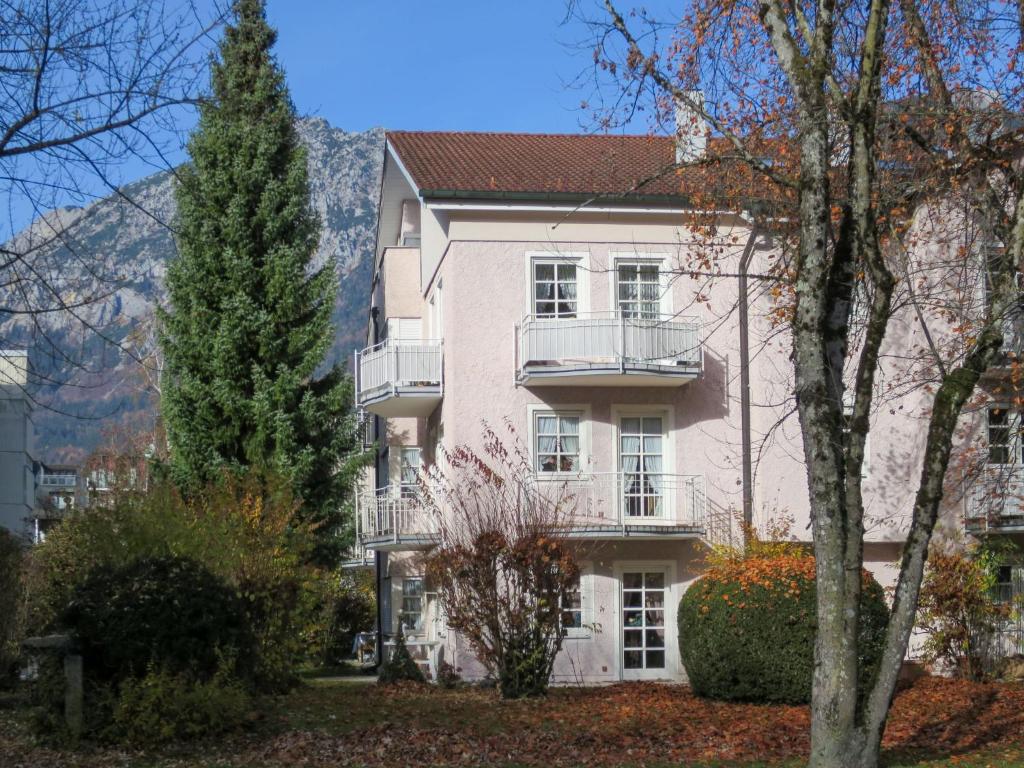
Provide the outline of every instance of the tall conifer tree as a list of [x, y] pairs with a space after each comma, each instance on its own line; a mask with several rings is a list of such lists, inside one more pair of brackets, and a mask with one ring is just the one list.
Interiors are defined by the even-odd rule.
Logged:
[[290, 481], [308, 519], [320, 523], [323, 545], [320, 557], [327, 561], [338, 552], [345, 492], [356, 468], [350, 380], [337, 366], [316, 377], [334, 338], [331, 314], [337, 287], [334, 260], [314, 269], [320, 225], [309, 204], [306, 153], [297, 140], [294, 111], [282, 71], [270, 52], [277, 34], [266, 22], [263, 0], [235, 0], [233, 24], [226, 29], [218, 60], [212, 64], [212, 97], [201, 108], [199, 124], [188, 145], [191, 163], [182, 170], [176, 191], [178, 208], [177, 255], [167, 269], [169, 308], [163, 315], [161, 340], [167, 360], [163, 407], [172, 454], [170, 469], [181, 489], [192, 493], [230, 470], [267, 469]]

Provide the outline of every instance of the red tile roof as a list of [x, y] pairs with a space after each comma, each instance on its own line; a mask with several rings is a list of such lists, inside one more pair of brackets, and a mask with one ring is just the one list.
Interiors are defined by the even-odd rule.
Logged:
[[628, 197], [684, 197], [681, 179], [671, 168], [674, 161], [673, 138], [660, 136], [590, 135], [393, 131], [386, 135], [423, 197], [451, 197], [496, 196], [564, 198], [599, 196]]

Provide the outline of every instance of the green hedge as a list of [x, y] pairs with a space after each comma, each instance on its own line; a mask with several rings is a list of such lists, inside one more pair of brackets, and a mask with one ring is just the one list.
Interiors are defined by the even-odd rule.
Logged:
[[[813, 651], [816, 622], [814, 559], [810, 557], [750, 558], [714, 568], [691, 585], [679, 604], [678, 619], [681, 656], [695, 694], [715, 699], [761, 702], [805, 703], [810, 701], [813, 666]], [[870, 682], [882, 648], [888, 612], [881, 586], [865, 571], [861, 605], [860, 651], [861, 690]]]
[[154, 665], [172, 674], [187, 674], [201, 681], [209, 680], [222, 668], [225, 657], [235, 660], [241, 679], [250, 679], [256, 644], [246, 618], [245, 606], [232, 588], [195, 561], [178, 557], [143, 558], [122, 567], [99, 567], [74, 591], [72, 599], [57, 623], [78, 640], [89, 677], [109, 684], [145, 675]]

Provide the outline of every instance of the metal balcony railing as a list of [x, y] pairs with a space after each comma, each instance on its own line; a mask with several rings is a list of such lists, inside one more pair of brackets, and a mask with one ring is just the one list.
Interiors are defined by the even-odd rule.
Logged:
[[357, 401], [361, 404], [371, 399], [404, 390], [428, 387], [440, 388], [442, 384], [442, 343], [438, 340], [409, 341], [405, 340], [387, 340], [356, 353], [356, 383]]
[[997, 528], [1011, 525], [1024, 527], [1024, 465], [998, 465], [994, 464], [986, 466], [978, 477], [974, 479], [967, 488], [964, 496], [965, 508], [965, 516], [970, 526], [976, 528]]
[[[570, 535], [589, 532], [593, 535], [643, 527], [654, 534], [660, 528], [701, 533], [706, 526], [707, 502], [704, 476], [625, 471], [616, 473], [591, 473], [567, 476], [538, 475], [536, 488], [540, 495], [561, 506], [557, 514]], [[436, 522], [415, 490], [390, 487], [366, 491], [356, 497], [360, 539], [364, 542], [429, 541], [436, 533]]]
[[631, 317], [619, 312], [582, 313], [572, 318], [555, 318], [532, 315], [525, 316], [518, 327], [518, 363], [520, 368], [535, 364], [558, 364], [562, 365], [608, 363], [625, 367], [683, 367], [700, 369], [702, 362], [701, 326], [698, 318], [668, 316], [652, 317]]
[[364, 541], [390, 539], [396, 542], [404, 538], [414, 537], [418, 538], [429, 537], [434, 533], [433, 525], [420, 496], [415, 490], [393, 486], [389, 486], [380, 489], [364, 491], [356, 497], [359, 531], [359, 535]]
[[541, 487], [550, 482], [552, 489], [546, 492], [556, 494], [571, 506], [572, 527], [666, 526], [679, 528], [704, 529], [707, 504], [704, 476], [700, 475], [686, 475], [637, 471], [621, 471], [612, 473], [592, 473], [570, 478], [549, 480], [540, 474]]

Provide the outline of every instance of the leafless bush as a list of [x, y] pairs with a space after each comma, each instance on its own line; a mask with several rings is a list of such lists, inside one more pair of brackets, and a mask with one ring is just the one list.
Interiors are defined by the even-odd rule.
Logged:
[[461, 633], [485, 668], [496, 678], [505, 699], [544, 694], [565, 633], [579, 614], [568, 610], [578, 600], [579, 568], [565, 537], [576, 501], [564, 483], [537, 480], [526, 452], [509, 427], [514, 443], [510, 450], [494, 430], [485, 425], [481, 452], [464, 445], [442, 455], [424, 481], [426, 500], [436, 521], [440, 544], [427, 557], [427, 573], [437, 590], [451, 628]]

